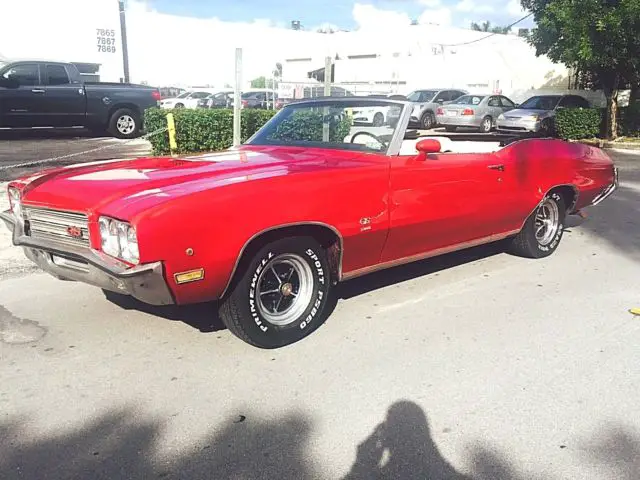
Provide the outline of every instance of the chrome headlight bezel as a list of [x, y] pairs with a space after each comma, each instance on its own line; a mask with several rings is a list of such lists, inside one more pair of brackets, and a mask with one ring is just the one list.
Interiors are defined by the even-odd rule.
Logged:
[[101, 248], [103, 253], [132, 264], [137, 265], [140, 259], [137, 235], [135, 228], [127, 222], [118, 220], [104, 216], [100, 216], [98, 220], [101, 242]]
[[16, 219], [22, 219], [22, 204], [21, 191], [14, 187], [8, 187], [8, 193], [10, 209], [12, 213]]

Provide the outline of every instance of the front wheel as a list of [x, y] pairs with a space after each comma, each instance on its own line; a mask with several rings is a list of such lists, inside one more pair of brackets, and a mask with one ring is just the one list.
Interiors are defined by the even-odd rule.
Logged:
[[374, 115], [373, 122], [372, 122], [374, 127], [379, 127], [383, 125], [384, 123], [384, 115], [381, 113], [379, 112]]
[[564, 222], [566, 214], [566, 208], [564, 200], [560, 194], [556, 193], [552, 193], [547, 195], [527, 220], [523, 228], [512, 241], [511, 250], [513, 254], [529, 258], [543, 258], [552, 254], [557, 248], [562, 238], [564, 229]]
[[225, 325], [231, 332], [242, 340], [256, 347], [268, 349], [282, 347], [296, 342], [307, 336], [324, 323], [328, 315], [328, 303], [331, 285], [331, 277], [329, 265], [324, 250], [312, 237], [292, 237], [278, 240], [268, 244], [259, 250], [248, 262], [233, 285], [231, 292], [220, 304], [220, 316]]

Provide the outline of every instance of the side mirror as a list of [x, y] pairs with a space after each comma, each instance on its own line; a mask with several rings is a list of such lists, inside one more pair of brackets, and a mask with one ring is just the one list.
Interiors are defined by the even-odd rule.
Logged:
[[432, 139], [424, 139], [417, 142], [416, 147], [415, 147], [417, 151], [424, 154], [437, 153], [441, 152], [441, 144], [438, 140]]

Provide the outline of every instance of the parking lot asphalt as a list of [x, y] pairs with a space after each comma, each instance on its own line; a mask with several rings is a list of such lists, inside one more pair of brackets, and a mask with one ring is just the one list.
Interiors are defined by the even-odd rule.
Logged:
[[31, 271], [7, 274], [0, 282], [0, 478], [54, 478], [413, 479], [597, 479], [636, 480], [640, 475], [640, 320], [627, 310], [640, 305], [640, 155], [610, 152], [621, 170], [621, 187], [609, 200], [590, 210], [587, 220], [571, 219], [559, 250], [547, 260], [527, 260], [504, 254], [499, 245], [486, 246], [382, 272], [340, 285], [338, 305], [328, 323], [302, 342], [273, 352], [251, 348], [221, 328], [213, 305], [160, 309], [106, 297], [101, 291], [85, 285], [59, 281], [45, 274]]
[[141, 138], [127, 141], [109, 137], [96, 137], [81, 129], [57, 130], [48, 130], [44, 129], [28, 131], [0, 131], [0, 181], [8, 181], [47, 168], [99, 160], [119, 158], [128, 158], [150, 154], [151, 148], [149, 142]]

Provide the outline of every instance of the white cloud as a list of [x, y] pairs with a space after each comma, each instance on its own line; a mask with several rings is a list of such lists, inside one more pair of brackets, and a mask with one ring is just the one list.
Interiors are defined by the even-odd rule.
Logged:
[[421, 24], [435, 24], [444, 26], [448, 26], [452, 24], [452, 13], [450, 9], [442, 7], [444, 8], [426, 10], [419, 16], [418, 21]]
[[478, 4], [473, 0], [462, 0], [455, 6], [456, 10], [463, 12], [489, 13], [494, 11], [493, 6], [489, 5], [482, 4]]
[[369, 29], [380, 28], [385, 31], [391, 29], [395, 26], [406, 26], [410, 25], [411, 20], [407, 13], [391, 10], [387, 10], [379, 9], [372, 5], [356, 3], [353, 8], [352, 13], [354, 20], [359, 28], [364, 29]]
[[507, 11], [511, 16], [516, 17], [520, 17], [525, 15], [529, 12], [523, 8], [519, 0], [510, 0], [506, 6]]
[[419, 0], [419, 3], [429, 8], [435, 8], [440, 6], [441, 4], [441, 0]]

